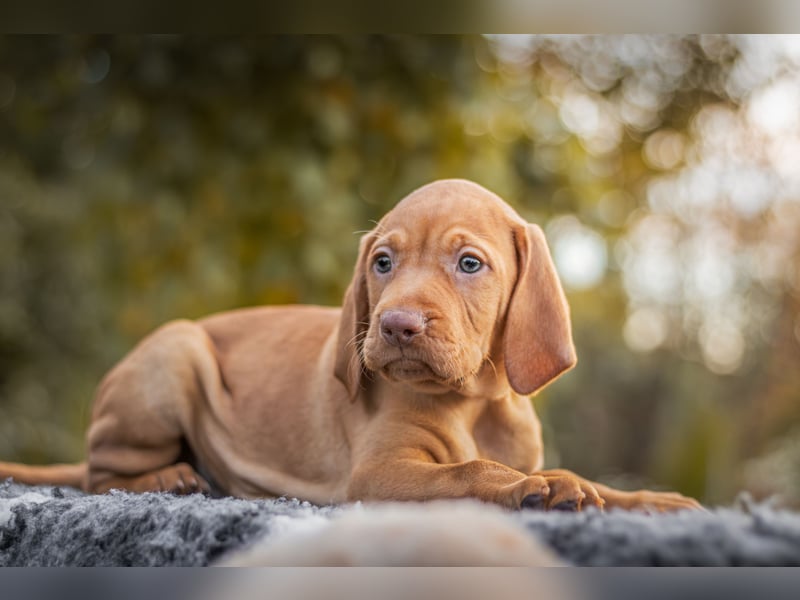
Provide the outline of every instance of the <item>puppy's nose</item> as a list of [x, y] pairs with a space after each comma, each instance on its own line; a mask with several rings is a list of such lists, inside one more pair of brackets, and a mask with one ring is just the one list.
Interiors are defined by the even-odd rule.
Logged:
[[390, 310], [382, 313], [380, 319], [381, 334], [385, 341], [391, 345], [396, 346], [403, 346], [410, 343], [412, 339], [424, 331], [425, 325], [425, 321], [423, 315], [417, 312], [413, 312], [401, 310]]

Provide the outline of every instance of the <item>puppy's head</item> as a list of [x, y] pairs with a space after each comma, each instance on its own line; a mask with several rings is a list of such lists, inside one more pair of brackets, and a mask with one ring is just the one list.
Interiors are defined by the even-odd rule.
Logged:
[[426, 185], [406, 197], [361, 240], [359, 256], [352, 281], [344, 300], [335, 373], [354, 397], [364, 375], [379, 376], [426, 393], [458, 392], [468, 394], [502, 390], [509, 385], [520, 394], [531, 394], [575, 364], [568, 308], [540, 227], [524, 222], [503, 200], [477, 184], [461, 180], [443, 180]]

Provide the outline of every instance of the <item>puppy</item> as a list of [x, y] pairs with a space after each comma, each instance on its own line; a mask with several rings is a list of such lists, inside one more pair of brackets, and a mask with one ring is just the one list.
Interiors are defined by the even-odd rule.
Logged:
[[97, 493], [116, 487], [139, 492], [157, 490], [184, 493], [217, 487], [224, 493], [244, 497], [291, 496], [317, 503], [356, 501], [419, 501], [449, 498], [472, 498], [510, 508], [579, 510], [587, 506], [672, 510], [699, 506], [680, 494], [617, 491], [561, 470], [543, 471], [541, 430], [529, 397], [576, 364], [568, 307], [540, 227], [527, 223], [499, 197], [473, 182], [446, 179], [426, 185], [407, 196], [361, 239], [358, 260], [341, 309], [304, 306], [250, 308], [216, 315], [197, 321], [174, 321], [148, 336], [104, 378], [98, 389], [88, 436], [86, 463], [45, 467], [0, 464], [0, 472], [24, 482], [69, 484]]

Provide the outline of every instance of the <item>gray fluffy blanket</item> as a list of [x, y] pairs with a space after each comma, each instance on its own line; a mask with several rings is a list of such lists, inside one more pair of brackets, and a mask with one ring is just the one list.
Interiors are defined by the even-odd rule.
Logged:
[[[244, 546], [302, 520], [333, 518], [340, 509], [282, 499], [253, 501], [230, 498], [213, 499], [198, 495], [178, 497], [166, 494], [137, 495], [119, 492], [94, 497], [69, 488], [31, 487], [7, 481], [0, 484], [0, 566], [104, 566], [205, 566], [230, 551]], [[651, 516], [624, 512], [567, 514], [563, 513], [517, 512], [509, 517], [571, 564], [601, 566], [664, 565], [686, 566], [691, 565], [800, 565], [800, 515], [740, 500], [738, 508]]]

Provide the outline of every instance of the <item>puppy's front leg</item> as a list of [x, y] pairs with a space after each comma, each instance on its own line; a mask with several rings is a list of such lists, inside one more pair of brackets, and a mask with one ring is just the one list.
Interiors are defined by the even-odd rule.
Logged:
[[647, 490], [627, 491], [617, 490], [601, 484], [595, 483], [593, 484], [604, 499], [607, 507], [639, 511], [650, 513], [670, 512], [681, 510], [705, 510], [701, 504], [695, 499], [676, 492], [663, 492]]
[[423, 451], [410, 451], [384, 460], [375, 456], [354, 469], [348, 489], [348, 500], [377, 501], [381, 500], [422, 501], [453, 498], [474, 498], [513, 509], [542, 507], [550, 492], [546, 478], [536, 475], [529, 476], [499, 463], [487, 460], [474, 460], [452, 464], [437, 464]]
[[590, 505], [612, 509], [636, 510], [650, 513], [655, 512], [666, 512], [690, 509], [703, 509], [695, 499], [673, 492], [657, 492], [648, 490], [628, 491], [618, 490], [602, 484], [588, 480], [564, 469], [553, 469], [533, 473], [546, 478], [551, 491], [547, 503], [548, 508], [578, 511]]

